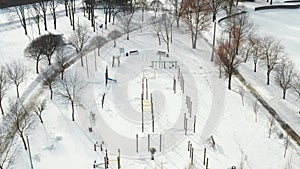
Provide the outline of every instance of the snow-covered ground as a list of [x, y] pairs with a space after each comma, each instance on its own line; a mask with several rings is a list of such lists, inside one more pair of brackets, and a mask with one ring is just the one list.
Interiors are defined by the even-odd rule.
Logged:
[[[173, 77], [177, 78], [178, 69], [154, 69], [150, 67], [151, 61], [158, 60], [157, 51], [166, 51], [166, 44], [158, 45], [157, 39], [151, 26], [145, 26], [142, 31], [138, 30], [131, 33], [129, 42], [125, 35], [117, 40], [117, 48], [113, 48], [113, 42], [107, 43], [101, 50], [101, 56], [96, 56], [93, 50], [88, 55], [89, 78], [86, 69], [76, 63], [67, 70], [67, 74], [77, 73], [88, 84], [82, 94], [84, 108], [76, 108], [75, 122], [71, 121], [71, 108], [61, 103], [55, 95], [53, 100], [49, 100], [49, 93], [38, 85], [36, 81], [37, 76], [34, 72], [34, 62], [24, 58], [23, 50], [33, 37], [38, 35], [34, 24], [29, 29], [29, 35], [25, 37], [22, 29], [17, 22], [12, 25], [2, 25], [0, 29], [0, 48], [1, 66], [14, 60], [19, 60], [26, 64], [30, 71], [27, 80], [21, 87], [20, 94], [27, 90], [28, 98], [35, 94], [39, 94], [39, 99], [47, 99], [47, 107], [43, 116], [45, 123], [41, 125], [37, 119], [33, 129], [25, 135], [29, 135], [34, 168], [51, 169], [70, 168], [74, 169], [91, 168], [95, 159], [98, 163], [102, 163], [105, 152], [97, 148], [96, 153], [93, 146], [95, 142], [104, 142], [103, 148], [108, 150], [108, 156], [110, 160], [110, 168], [117, 168], [117, 150], [121, 150], [121, 168], [132, 169], [150, 168], [185, 169], [190, 163], [189, 152], [187, 151], [188, 141], [192, 142], [194, 149], [194, 168], [203, 168], [203, 151], [206, 147], [209, 160], [209, 168], [221, 169], [238, 166], [243, 162], [245, 169], [284, 169], [290, 160], [294, 168], [300, 168], [300, 148], [292, 141], [287, 151], [287, 156], [283, 159], [285, 134], [276, 123], [272, 131], [271, 138], [268, 138], [269, 123], [271, 118], [266, 110], [260, 105], [258, 116], [258, 122], [255, 122], [255, 115], [252, 109], [254, 99], [249, 93], [245, 94], [244, 105], [238, 92], [242, 84], [234, 78], [232, 91], [226, 90], [226, 81], [219, 79], [217, 69], [210, 59], [211, 48], [203, 39], [199, 39], [197, 50], [192, 50], [189, 33], [178, 29], [174, 29], [173, 42], [170, 47], [170, 57], [162, 59], [177, 60], [185, 81], [185, 90], [183, 94], [178, 84], [176, 94], [173, 93]], [[300, 66], [300, 61], [297, 57], [299, 41], [296, 34], [299, 30], [299, 23], [291, 19], [299, 17], [299, 10], [283, 10], [261, 11], [254, 12], [249, 9], [251, 17], [255, 23], [259, 25], [259, 33], [271, 35], [281, 39], [285, 46], [288, 53], [296, 64]], [[250, 64], [242, 67], [241, 72], [246, 78], [281, 115], [299, 132], [299, 118], [296, 113], [299, 103], [293, 95], [288, 95], [287, 101], [281, 100], [280, 90], [273, 85], [269, 87], [263, 84], [265, 80], [264, 72], [252, 73]], [[146, 71], [154, 76], [149, 81], [149, 91], [153, 93], [155, 124], [155, 132], [151, 131], [151, 116], [145, 113], [145, 132], [141, 133], [141, 120], [140, 101], [142, 75]], [[16, 157], [16, 163], [13, 168], [30, 169], [28, 152], [24, 150], [20, 140]], [[138, 50], [139, 54], [122, 57], [120, 67], [111, 67], [112, 55], [119, 55], [119, 47], [124, 47], [125, 51]], [[68, 18], [61, 15], [58, 20], [58, 31], [68, 38], [72, 32]], [[191, 118], [188, 113], [188, 134], [184, 136], [183, 123], [184, 113], [187, 113], [186, 102], [186, 96], [190, 96], [193, 103], [193, 110]], [[154, 161], [150, 159], [150, 154], [147, 150], [147, 134], [151, 135], [151, 147], [155, 147], [157, 151]], [[118, 83], [110, 82], [105, 88], [104, 73], [108, 65], [110, 78], [116, 79]], [[0, 24], [11, 22], [7, 12], [1, 11]], [[90, 123], [89, 116], [91, 111], [96, 114], [96, 121], [94, 125]], [[109, 29], [102, 32], [104, 36], [119, 25], [109, 25]], [[197, 118], [196, 133], [193, 133], [193, 118], [195, 114]], [[208, 140], [212, 134], [216, 145], [213, 149]], [[9, 97], [15, 97], [15, 90], [12, 86], [9, 91]], [[106, 93], [104, 108], [101, 108], [102, 93]], [[139, 153], [136, 152], [136, 133], [139, 137]], [[159, 151], [159, 137], [162, 133], [162, 152]], [[87, 22], [82, 13], [78, 13], [81, 22]], [[103, 18], [103, 11], [96, 11], [99, 18]], [[48, 24], [51, 32], [53, 26], [50, 18]], [[97, 70], [95, 70], [94, 57], [97, 61]], [[98, 23], [104, 23], [102, 19], [98, 19]], [[5, 99], [5, 108], [9, 99]], [[87, 130], [92, 126], [93, 132]], [[251, 3], [245, 3], [249, 8]], [[150, 17], [150, 12], [145, 16]], [[287, 20], [284, 16], [290, 16]], [[44, 70], [48, 67], [44, 64]], [[100, 30], [98, 34], [103, 35]]]

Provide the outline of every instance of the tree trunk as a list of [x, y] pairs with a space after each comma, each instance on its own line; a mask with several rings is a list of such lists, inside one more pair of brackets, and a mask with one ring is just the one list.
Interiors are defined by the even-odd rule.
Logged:
[[112, 14], [111, 10], [111, 6], [109, 9], [109, 13], [108, 22], [111, 23], [111, 12]]
[[19, 98], [19, 85], [16, 84], [16, 86], [17, 98]]
[[116, 13], [113, 15], [113, 20], [112, 25], [114, 25]]
[[230, 0], [229, 9], [229, 14], [233, 13], [232, 12], [233, 0]]
[[0, 102], [0, 107], [2, 115], [4, 115], [4, 110], [2, 104], [2, 99]]
[[108, 14], [107, 9], [103, 9], [105, 10], [105, 29], [107, 29], [107, 16]]
[[39, 35], [41, 35], [40, 26], [39, 20], [37, 24]]
[[214, 20], [213, 35], [212, 49], [211, 60], [212, 62], [214, 60], [215, 48], [215, 43], [216, 31], [216, 27], [215, 14], [214, 15], [214, 19], [212, 20]]
[[286, 89], [283, 89], [283, 99], [287, 98], [286, 97]]
[[65, 15], [68, 16], [68, 9], [67, 4], [68, 0], [65, 0]]
[[267, 85], [271, 84], [270, 83], [270, 72], [272, 71], [268, 70], [267, 73]]
[[81, 62], [81, 66], [84, 67], [83, 58], [83, 57], [84, 56], [80, 55]]
[[39, 68], [38, 70], [39, 64], [39, 59], [37, 59], [36, 62], [36, 73], [39, 74]]
[[51, 64], [51, 56], [47, 56], [48, 63], [49, 67]]
[[129, 40], [129, 31], [127, 34], [127, 40]]
[[100, 48], [98, 48], [98, 56], [100, 56]]
[[222, 67], [220, 63], [219, 65], [219, 78], [223, 77], [222, 76]]
[[42, 115], [40, 114], [38, 114], [38, 116], [40, 120], [40, 121], [43, 125]]
[[167, 48], [168, 54], [170, 51], [170, 46], [168, 41], [167, 43]]
[[256, 72], [257, 68], [257, 63], [254, 63], [254, 72]]
[[70, 25], [73, 26], [72, 20], [72, 16], [70, 6], [69, 4], [68, 7], [69, 15]]
[[116, 40], [114, 40], [114, 47], [116, 47]]
[[144, 6], [142, 9], [142, 22], [144, 22]]
[[65, 79], [64, 78], [64, 71], [61, 71], [61, 80]]
[[51, 85], [49, 86], [50, 92], [50, 98], [52, 101], [53, 97], [53, 90]]
[[54, 28], [56, 31], [56, 12], [54, 7], [53, 11], [53, 15], [54, 23]]
[[75, 30], [75, 17], [74, 19], [75, 13], [75, 8], [73, 6], [72, 13], [72, 18], [73, 30]]
[[88, 10], [88, 20], [90, 20], [91, 16], [91, 12], [89, 8]]
[[196, 49], [196, 42], [195, 38], [192, 42], [192, 48], [195, 49]]
[[22, 131], [21, 133], [19, 133], [20, 136], [22, 140], [25, 150], [27, 150], [27, 147], [26, 142]]
[[255, 112], [255, 122], [257, 122], [257, 112]]
[[159, 45], [161, 45], [161, 41], [159, 33], [157, 33], [158, 41], [159, 41]]
[[232, 73], [227, 74], [229, 75], [228, 82], [228, 89], [231, 90], [231, 83]]
[[46, 11], [43, 11], [44, 24], [45, 30], [46, 32], [47, 30], [47, 24], [46, 15]]
[[21, 19], [23, 20], [23, 26], [25, 33], [26, 36], [28, 34], [27, 31], [26, 19], [25, 18]]
[[190, 31], [193, 33], [191, 33], [192, 39], [192, 49], [196, 49], [197, 35], [197, 34], [192, 31], [194, 30]]
[[75, 114], [74, 106], [74, 102], [71, 102], [72, 112], [72, 121], [75, 121], [74, 112]]

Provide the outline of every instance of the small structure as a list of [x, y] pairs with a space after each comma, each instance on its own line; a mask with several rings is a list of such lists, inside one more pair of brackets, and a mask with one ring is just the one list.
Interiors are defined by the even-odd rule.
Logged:
[[178, 65], [178, 61], [161, 60], [160, 60], [156, 60], [158, 61], [151, 61], [151, 67], [155, 69], [168, 69], [166, 68], [173, 69], [171, 68], [177, 69]]
[[159, 57], [159, 59], [160, 61], [162, 56], [167, 56], [166, 52], [162, 51], [158, 51], [157, 54]]

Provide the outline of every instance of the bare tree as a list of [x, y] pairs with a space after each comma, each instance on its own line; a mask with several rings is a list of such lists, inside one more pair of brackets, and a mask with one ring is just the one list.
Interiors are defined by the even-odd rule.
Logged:
[[127, 36], [127, 40], [129, 40], [129, 34], [133, 29], [132, 18], [134, 13], [131, 13], [131, 14], [124, 16], [120, 18], [121, 20], [120, 19], [121, 26], [123, 30], [126, 34]]
[[56, 81], [57, 83], [56, 78], [56, 74], [51, 71], [46, 71], [44, 72], [43, 73], [43, 80], [42, 82], [43, 86], [49, 88], [50, 92], [50, 98], [52, 101], [53, 95], [53, 90], [55, 87]]
[[42, 10], [43, 14], [44, 26], [46, 32], [47, 30], [47, 14], [46, 14], [48, 6], [48, 1], [40, 1], [39, 4], [41, 10]]
[[69, 0], [69, 8], [70, 14], [69, 14], [72, 27], [73, 25], [73, 30], [75, 30], [75, 3], [76, 5], [75, 0]]
[[254, 38], [253, 40], [252, 38], [252, 43], [254, 43], [254, 46], [253, 44], [251, 51], [250, 49], [250, 53], [252, 57], [254, 66], [254, 70], [252, 71], [256, 72], [257, 70], [257, 64], [259, 60], [260, 59], [262, 58], [261, 45], [262, 47], [261, 43], [261, 39], [259, 38]]
[[36, 4], [32, 4], [32, 6], [31, 4], [32, 8], [29, 12], [32, 17], [32, 18], [36, 24], [38, 29], [39, 35], [41, 35], [40, 26], [41, 15], [40, 10], [41, 12], [40, 7], [40, 6]]
[[24, 28], [25, 34], [26, 36], [27, 34], [27, 27], [26, 20], [25, 9], [25, 5], [21, 5], [16, 7], [15, 6], [15, 10], [17, 14], [22, 27]]
[[219, 45], [216, 50], [216, 55], [218, 56], [221, 63], [223, 69], [228, 77], [228, 89], [231, 89], [231, 80], [232, 76], [235, 72], [237, 67], [240, 65], [241, 61], [241, 60], [236, 54], [234, 45], [230, 45], [235, 42], [231, 42], [227, 40], [221, 40], [220, 44]]
[[155, 32], [158, 39], [159, 45], [161, 45], [161, 38], [160, 34], [162, 27], [161, 28], [162, 22], [161, 18], [151, 17], [151, 24], [153, 28], [153, 29]]
[[170, 0], [172, 7], [173, 5], [173, 10], [174, 14], [173, 15], [175, 16], [176, 22], [176, 26], [179, 27], [180, 15], [181, 17], [182, 9], [182, 4], [181, 6], [182, 1], [178, 0]]
[[12, 168], [12, 166], [14, 162], [15, 158], [14, 158], [15, 156], [13, 147], [12, 147], [14, 143], [14, 134], [9, 131], [9, 128], [2, 126], [0, 129], [0, 169], [7, 169]]
[[163, 8], [163, 3], [159, 0], [154, 0], [150, 3], [150, 7], [153, 9], [155, 16], [156, 17], [157, 17], [157, 13]]
[[228, 7], [227, 9], [226, 7], [226, 11], [228, 15], [231, 14], [232, 14], [232, 8], [234, 5], [234, 0], [224, 0]]
[[42, 114], [44, 111], [46, 107], [46, 99], [42, 100], [42, 101], [40, 100], [36, 102], [38, 103], [33, 103], [33, 110], [39, 118], [41, 123], [43, 123]]
[[182, 3], [183, 8], [182, 11], [182, 15], [181, 15], [183, 19], [188, 25], [191, 32], [192, 46], [193, 49], [196, 49], [197, 40], [200, 33], [200, 32], [208, 29], [210, 25], [210, 15], [211, 11], [207, 2], [208, 1], [202, 0], [183, 0]]
[[18, 101], [16, 102], [10, 101], [9, 109], [10, 113], [6, 116], [7, 119], [10, 123], [14, 132], [18, 135], [19, 135], [23, 143], [25, 150], [27, 150], [27, 147], [24, 134], [31, 129], [34, 122], [34, 118], [32, 113], [32, 109], [31, 105], [25, 106], [24, 106], [20, 103]]
[[293, 86], [294, 91], [298, 94], [298, 99], [300, 96], [300, 75], [298, 74], [297, 74], [295, 82]]
[[86, 85], [83, 81], [81, 81], [79, 76], [76, 73], [75, 75], [71, 75], [67, 76], [62, 80], [59, 81], [59, 86], [58, 90], [57, 95], [63, 102], [65, 104], [71, 104], [72, 112], [72, 121], [75, 121], [75, 115], [74, 117], [75, 112], [75, 108], [76, 106], [83, 107], [80, 97], [82, 91]]
[[117, 39], [122, 36], [122, 33], [121, 32], [117, 30], [115, 30], [111, 31], [108, 35], [108, 38], [114, 41], [114, 47], [116, 47], [116, 39]]
[[68, 16], [68, 1], [70, 0], [64, 0], [65, 11], [65, 15]]
[[219, 78], [222, 78], [222, 74], [223, 70], [222, 66], [222, 62], [219, 57], [216, 57], [216, 59], [214, 61], [217, 66], [218, 66]]
[[40, 41], [40, 44], [43, 50], [42, 49], [42, 54], [45, 55], [48, 61], [48, 64], [51, 65], [51, 60], [52, 56], [56, 50], [64, 44], [62, 37], [62, 35], [57, 35], [53, 34], [49, 33], [51, 34], [41, 35], [43, 36], [39, 37]]
[[[95, 23], [95, 17], [94, 12], [96, 5], [96, 1], [94, 0], [85, 0], [85, 3], [82, 4], [85, 4], [87, 12], [88, 12], [88, 20], [92, 21], [91, 22], [91, 26], [93, 27], [94, 33], [95, 31], [96, 26]], [[85, 12], [85, 7], [84, 10]]]
[[245, 55], [244, 62], [246, 63], [251, 55], [253, 53], [251, 53], [254, 47], [257, 43], [256, 42], [257, 38], [253, 35], [252, 36], [248, 36], [246, 41], [245, 42], [241, 47], [245, 50]]
[[237, 55], [239, 52], [240, 46], [247, 40], [249, 36], [251, 36], [256, 29], [256, 28], [249, 20], [249, 15], [246, 13], [242, 14], [240, 14], [229, 18], [228, 22], [227, 23], [227, 28], [226, 28], [229, 33], [230, 38], [233, 38], [235, 41], [234, 46], [235, 44], [235, 51]]
[[58, 67], [59, 71], [61, 75], [61, 78], [63, 81], [64, 77], [64, 73], [67, 68], [68, 68], [68, 64], [67, 64], [69, 59], [65, 53], [65, 50], [62, 46], [61, 49], [60, 47], [58, 51], [57, 49], [55, 60], [56, 60], [56, 63]]
[[275, 75], [275, 81], [277, 84], [282, 90], [282, 98], [284, 99], [286, 98], [286, 94], [287, 90], [293, 87], [295, 82], [296, 73], [294, 68], [294, 64], [290, 61], [284, 61], [286, 62], [281, 62], [275, 70], [276, 74]]
[[98, 35], [98, 36], [93, 37], [92, 42], [92, 43], [98, 50], [98, 56], [100, 56], [100, 51], [101, 47], [103, 47], [107, 42], [106, 38], [103, 37]]
[[83, 58], [85, 50], [86, 49], [85, 46], [90, 38], [88, 30], [86, 25], [80, 25], [78, 22], [76, 27], [76, 29], [73, 33], [70, 39], [71, 44], [75, 49], [78, 57], [80, 57], [81, 61], [81, 66], [84, 66], [83, 62]]
[[16, 86], [17, 98], [19, 98], [19, 88], [20, 84], [24, 82], [28, 73], [28, 70], [21, 62], [15, 61], [14, 62], [6, 64], [6, 74], [8, 78], [8, 80]]
[[56, 16], [56, 8], [57, 8], [59, 4], [59, 0], [51, 0], [49, 1], [50, 11], [53, 18], [54, 28], [55, 30], [57, 25]]
[[31, 59], [35, 60], [36, 64], [36, 72], [38, 75], [39, 71], [39, 63], [42, 59], [44, 47], [43, 45], [42, 47], [41, 38], [35, 38], [37, 39], [33, 39], [25, 49], [24, 52], [24, 56], [30, 59]]
[[255, 114], [255, 122], [257, 122], [258, 116], [259, 105], [257, 100], [255, 100], [252, 105], [253, 110]]
[[267, 85], [271, 84], [270, 83], [270, 75], [272, 71], [273, 71], [275, 67], [280, 61], [284, 54], [284, 49], [282, 45], [278, 42], [273, 39], [275, 38], [270, 37], [266, 37], [262, 39], [262, 49], [261, 47], [262, 58], [265, 62], [267, 69]]
[[148, 7], [147, 0], [138, 0], [138, 2], [137, 2], [142, 11], [142, 18], [141, 22], [144, 22], [144, 13], [145, 9], [149, 8]]
[[169, 54], [170, 51], [170, 46], [172, 31], [172, 27], [173, 23], [172, 19], [167, 16], [167, 14], [164, 14], [164, 18], [163, 19], [164, 23], [161, 29], [160, 30], [161, 36], [163, 40], [166, 44], [167, 46], [167, 50]]
[[7, 77], [5, 73], [4, 67], [3, 66], [0, 70], [0, 107], [2, 115], [4, 115], [4, 111], [3, 107], [2, 102], [7, 92], [9, 85]]

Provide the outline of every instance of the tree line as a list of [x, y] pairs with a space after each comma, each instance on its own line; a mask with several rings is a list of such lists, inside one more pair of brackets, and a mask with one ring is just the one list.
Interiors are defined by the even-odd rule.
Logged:
[[[231, 89], [231, 78], [241, 64], [252, 60], [253, 64], [253, 71], [257, 73], [257, 68], [259, 63], [263, 66], [266, 73], [266, 84], [270, 86], [271, 76], [274, 77], [274, 81], [282, 90], [282, 98], [285, 99], [286, 97], [286, 93], [289, 89], [293, 89], [295, 92], [299, 94], [300, 85], [300, 76], [299, 72], [295, 69], [295, 65], [293, 63], [289, 58], [284, 50], [284, 46], [277, 40], [271, 36], [260, 36], [254, 33], [258, 29], [253, 23], [249, 21], [249, 15], [245, 13], [230, 18], [226, 21], [226, 25], [223, 34], [224, 36], [218, 40], [218, 45], [215, 50], [215, 52], [218, 57], [216, 63], [220, 68], [220, 74], [223, 70], [228, 78], [228, 89]], [[274, 74], [273, 76], [270, 74]]]

